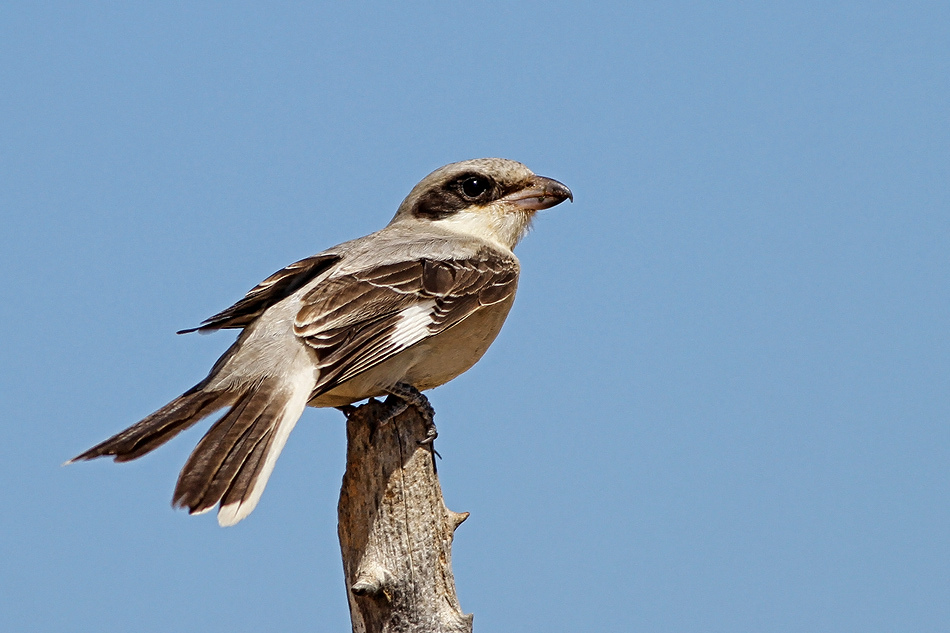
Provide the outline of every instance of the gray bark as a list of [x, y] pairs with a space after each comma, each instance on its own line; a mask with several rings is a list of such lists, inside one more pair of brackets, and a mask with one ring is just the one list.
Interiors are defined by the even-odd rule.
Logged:
[[456, 594], [451, 564], [451, 546], [455, 529], [468, 517], [468, 513], [456, 513], [447, 509], [444, 503], [431, 450], [418, 444], [425, 436], [425, 426], [416, 409], [411, 407], [391, 421], [385, 421], [387, 408], [383, 403], [372, 400], [349, 414], [347, 424], [347, 462], [338, 509], [339, 523], [338, 528], [353, 631], [357, 633], [471, 633], [473, 616], [462, 613]]

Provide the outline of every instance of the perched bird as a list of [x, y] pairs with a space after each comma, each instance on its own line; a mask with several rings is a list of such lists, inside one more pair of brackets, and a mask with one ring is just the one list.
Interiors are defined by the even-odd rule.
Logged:
[[563, 183], [536, 175], [519, 162], [494, 157], [450, 164], [434, 171], [413, 188], [387, 226], [378, 232], [344, 243], [284, 268], [261, 282], [235, 304], [183, 333], [233, 328], [243, 331], [200, 383], [143, 420], [69, 461], [111, 456], [119, 463], [141, 457], [217, 410], [229, 408], [200, 441], [181, 470], [172, 503], [197, 515], [219, 505], [218, 522], [225, 527], [244, 519], [256, 506], [283, 446], [305, 407], [342, 407], [373, 396], [394, 395], [431, 418], [432, 410], [421, 391], [441, 385], [466, 371], [482, 356], [498, 333], [514, 300], [520, 265], [512, 250], [529, 227], [536, 212], [574, 197]]

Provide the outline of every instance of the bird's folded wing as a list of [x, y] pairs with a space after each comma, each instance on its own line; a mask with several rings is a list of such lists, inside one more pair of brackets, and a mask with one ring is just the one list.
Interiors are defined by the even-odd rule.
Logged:
[[271, 306], [292, 294], [328, 270], [342, 258], [337, 254], [320, 254], [296, 262], [273, 274], [252, 289], [239, 301], [230, 307], [204, 320], [199, 327], [182, 330], [177, 333], [182, 334], [197, 331], [205, 332], [230, 328], [244, 328]]
[[381, 265], [328, 279], [309, 291], [302, 299], [302, 306], [295, 319], [295, 333], [315, 350], [321, 376], [314, 392], [325, 392], [417, 343], [452, 327], [482, 308], [504, 301], [515, 293], [518, 275], [518, 261], [510, 256], [485, 250], [473, 257], [456, 259], [419, 259]]

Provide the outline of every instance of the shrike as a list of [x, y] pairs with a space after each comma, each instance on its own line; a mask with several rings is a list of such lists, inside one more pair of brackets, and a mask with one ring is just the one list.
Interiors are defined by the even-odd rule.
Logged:
[[512, 250], [528, 228], [536, 212], [573, 198], [570, 190], [560, 182], [536, 175], [520, 162], [489, 157], [450, 164], [431, 173], [411, 190], [386, 228], [294, 263], [264, 280], [237, 303], [186, 332], [243, 329], [236, 341], [219, 359], [204, 380], [148, 417], [72, 459], [76, 461], [111, 455], [119, 463], [143, 456], [210, 414], [228, 407], [197, 445], [181, 471], [172, 502], [196, 515], [219, 505], [218, 522], [225, 527], [244, 519], [255, 508], [286, 440], [305, 407], [340, 407], [371, 397], [394, 395], [432, 417], [422, 391], [439, 386], [466, 371], [483, 355], [500, 330], [514, 299], [520, 266]]

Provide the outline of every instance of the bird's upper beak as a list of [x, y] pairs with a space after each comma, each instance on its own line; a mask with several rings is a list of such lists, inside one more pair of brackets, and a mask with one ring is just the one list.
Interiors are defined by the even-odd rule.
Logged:
[[523, 210], [537, 211], [552, 207], [569, 198], [573, 203], [573, 196], [571, 190], [562, 183], [553, 179], [541, 176], [533, 176], [525, 187], [501, 199]]

